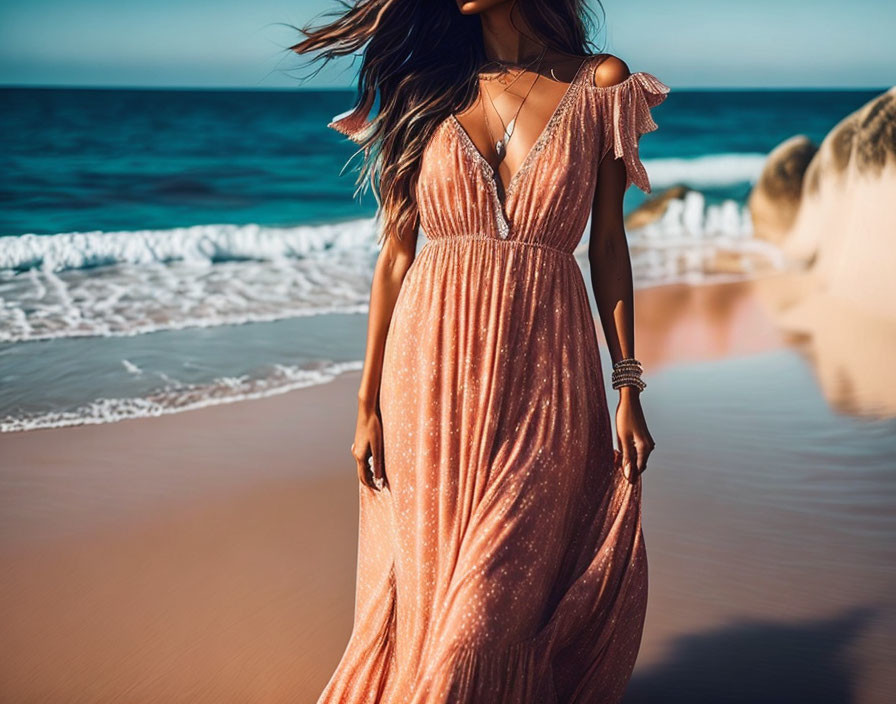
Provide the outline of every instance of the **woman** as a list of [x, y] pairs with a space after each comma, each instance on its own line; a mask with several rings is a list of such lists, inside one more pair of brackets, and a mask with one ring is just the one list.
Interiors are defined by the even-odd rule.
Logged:
[[[646, 606], [646, 559], [640, 524], [641, 480], [653, 443], [639, 402], [641, 368], [634, 356], [631, 269], [622, 221], [623, 192], [633, 182], [649, 193], [649, 181], [637, 154], [640, 134], [657, 128], [648, 110], [663, 101], [669, 88], [648, 73], [630, 73], [622, 59], [585, 52], [584, 4], [577, 0], [365, 1], [322, 29], [302, 30], [308, 38], [291, 49], [300, 53], [318, 50], [328, 58], [365, 47], [357, 107], [329, 124], [365, 147], [367, 174], [379, 176], [383, 243], [372, 285], [367, 346], [353, 449], [359, 477], [360, 525], [354, 630], [340, 662], [318, 704], [369, 702], [446, 703], [612, 702], [619, 701], [635, 664]], [[592, 282], [619, 389], [616, 426], [621, 452], [614, 450], [595, 330], [583, 277], [572, 254], [593, 210], [589, 248]], [[418, 227], [428, 240], [417, 254]], [[368, 117], [377, 96], [377, 116]]]

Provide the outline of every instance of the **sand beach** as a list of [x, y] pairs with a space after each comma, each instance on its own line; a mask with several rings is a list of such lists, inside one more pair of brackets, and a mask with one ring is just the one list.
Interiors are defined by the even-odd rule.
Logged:
[[[345, 647], [352, 623], [359, 487], [348, 448], [353, 432], [358, 372], [349, 372], [328, 383], [267, 398], [152, 418], [1, 435], [0, 550], [5, 568], [0, 586], [0, 612], [5, 652], [0, 669], [0, 699], [12, 702], [314, 702]], [[832, 401], [813, 364], [808, 337], [779, 328], [772, 303], [799, 284], [777, 275], [749, 282], [654, 287], [637, 291], [639, 353], [649, 385], [642, 400], [657, 447], [645, 476], [644, 528], [649, 557], [650, 603], [641, 654], [626, 702], [794, 702], [884, 704], [896, 686], [896, 656], [893, 455], [894, 421], [849, 397], [849, 413]]]

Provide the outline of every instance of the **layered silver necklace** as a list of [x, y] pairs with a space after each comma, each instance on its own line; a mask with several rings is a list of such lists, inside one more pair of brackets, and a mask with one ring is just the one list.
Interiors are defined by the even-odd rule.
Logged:
[[[507, 151], [507, 145], [513, 134], [517, 118], [532, 89], [539, 78], [542, 61], [547, 49], [546, 45], [539, 56], [527, 65], [523, 66], [512, 81], [503, 88], [502, 93], [509, 89], [522, 74], [533, 64], [537, 62], [536, 77], [531, 84], [512, 119], [505, 125], [491, 95], [480, 86], [480, 90], [486, 93], [501, 123], [503, 130], [503, 136], [494, 142], [499, 164], [505, 158]], [[483, 103], [483, 113], [488, 134], [494, 141], [494, 136], [490, 126], [487, 112]]]

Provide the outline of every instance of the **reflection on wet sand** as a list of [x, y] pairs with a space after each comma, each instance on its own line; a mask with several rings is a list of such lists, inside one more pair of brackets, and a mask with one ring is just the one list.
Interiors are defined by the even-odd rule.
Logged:
[[692, 286], [685, 284], [677, 284], [638, 291], [636, 298], [636, 333], [638, 356], [648, 371], [655, 372], [676, 362], [706, 360], [752, 354], [779, 347], [782, 343], [783, 337], [753, 294], [757, 281], [741, 281], [709, 286]]
[[818, 290], [811, 272], [769, 278], [756, 282], [758, 294], [782, 332], [803, 338], [805, 342], [804, 348], [825, 398], [830, 405], [839, 412], [857, 416], [896, 417], [896, 368], [893, 363], [896, 346], [896, 320], [872, 314], [848, 302]]
[[828, 404], [839, 413], [880, 418], [896, 416], [896, 368], [892, 363], [896, 345], [896, 321], [873, 315], [818, 291], [810, 271], [776, 274], [752, 280], [704, 287], [683, 284], [639, 291], [636, 330], [639, 358], [652, 373], [680, 361], [717, 359], [758, 353], [788, 344], [804, 355]]

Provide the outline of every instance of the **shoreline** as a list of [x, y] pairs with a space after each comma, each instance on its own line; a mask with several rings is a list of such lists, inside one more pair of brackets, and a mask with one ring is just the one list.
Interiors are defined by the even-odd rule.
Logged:
[[[136, 420], [144, 420], [205, 410], [216, 407], [262, 400], [305, 389], [324, 386], [361, 368], [363, 360], [346, 362], [330, 362], [320, 369], [308, 369], [308, 377], [318, 376], [320, 380], [308, 379], [285, 384], [280, 387], [228, 397], [205, 398], [182, 406], [159, 406], [152, 411], [117, 417], [76, 417], [31, 427], [7, 429], [0, 424], [0, 444], [7, 437], [23, 433], [100, 425], [107, 425]], [[755, 287], [770, 279], [785, 278], [791, 274], [787, 272], [770, 272], [770, 273], [719, 281], [677, 282], [652, 285], [634, 290], [636, 318], [639, 318], [641, 305], [654, 310], [658, 300], [670, 297], [680, 301], [688, 297], [680, 292], [687, 291], [695, 299], [705, 295], [717, 300], [721, 290], [729, 287], [733, 290]], [[599, 319], [595, 314], [594, 321], [600, 343], [605, 344]], [[651, 328], [641, 323], [640, 327], [646, 335]], [[775, 335], [772, 331], [766, 330], [762, 333], [766, 337]], [[689, 353], [698, 353], [698, 348], [692, 348]], [[640, 341], [636, 335], [637, 347], [641, 347]], [[20, 420], [13, 419], [12, 424]]]
[[[303, 480], [327, 475], [337, 465], [354, 478], [354, 462], [349, 452], [357, 409], [355, 398], [361, 370], [344, 372], [323, 383], [263, 397], [156, 416], [130, 418], [108, 423], [84, 424], [0, 434], [6, 464], [0, 475], [6, 489], [0, 496], [0, 553], [77, 534], [151, 518], [160, 508], [234, 495], [263, 480]], [[645, 368], [645, 379], [671, 365], [681, 362], [697, 363], [728, 357], [748, 355], [782, 347], [784, 340], [765, 315], [755, 291], [756, 280], [695, 288], [682, 283], [639, 290], [635, 294], [637, 353]], [[599, 320], [595, 318], [608, 400], [612, 405], [615, 392], [609, 386], [609, 358]], [[188, 457], [188, 471], [181, 468]]]

